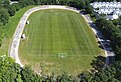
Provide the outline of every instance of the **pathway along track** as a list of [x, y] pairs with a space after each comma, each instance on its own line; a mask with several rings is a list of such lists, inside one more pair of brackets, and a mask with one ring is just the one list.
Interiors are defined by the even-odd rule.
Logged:
[[[25, 66], [21, 63], [21, 62], [18, 56], [18, 51], [21, 38], [21, 36], [23, 32], [24, 28], [26, 24], [26, 22], [29, 16], [34, 12], [38, 11], [38, 10], [53, 9], [60, 9], [69, 10], [79, 13], [81, 12], [72, 7], [63, 6], [59, 5], [46, 5], [44, 6], [40, 6], [32, 8], [25, 12], [21, 19], [20, 18], [20, 22], [19, 22], [14, 34], [13, 37], [9, 50], [9, 56], [13, 58], [14, 58], [16, 63], [20, 64], [21, 67]], [[108, 52], [105, 50], [107, 52], [106, 54], [105, 52], [106, 56], [108, 56]], [[105, 46], [103, 46], [104, 48], [105, 49], [106, 49]], [[85, 16], [83, 17], [87, 19]], [[98, 33], [93, 32], [96, 34]], [[101, 44], [103, 45], [103, 43]], [[107, 61], [106, 63], [108, 63]]]
[[100, 44], [103, 48], [105, 52], [106, 61], [104, 67], [104, 69], [107, 65], [112, 64], [115, 62], [115, 54], [112, 49], [110, 45], [110, 41], [105, 38], [100, 31], [93, 22], [88, 15], [86, 15], [82, 14], [82, 15], [90, 26], [93, 31], [97, 37], [97, 38], [100, 43]]

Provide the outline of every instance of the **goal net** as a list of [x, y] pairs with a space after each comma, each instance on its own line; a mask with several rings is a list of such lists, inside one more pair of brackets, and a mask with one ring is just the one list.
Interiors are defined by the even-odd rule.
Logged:
[[67, 57], [67, 53], [58, 53], [58, 57], [63, 58]]

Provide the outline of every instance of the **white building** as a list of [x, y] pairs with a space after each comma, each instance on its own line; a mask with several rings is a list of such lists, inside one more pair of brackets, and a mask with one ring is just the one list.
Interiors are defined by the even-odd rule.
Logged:
[[103, 7], [110, 8], [121, 8], [121, 2], [95, 2], [90, 4], [94, 7], [92, 8], [99, 8]]
[[110, 16], [106, 16], [110, 18], [106, 18], [108, 19], [112, 19], [110, 20], [117, 19], [121, 14], [121, 2], [95, 2], [90, 4], [93, 6], [95, 12], [97, 12], [99, 14], [105, 14]]

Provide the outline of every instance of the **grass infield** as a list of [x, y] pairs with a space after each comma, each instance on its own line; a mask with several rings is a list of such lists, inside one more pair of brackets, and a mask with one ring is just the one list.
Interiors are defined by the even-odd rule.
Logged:
[[82, 16], [79, 14], [72, 11], [64, 10], [54, 10], [50, 9], [52, 10], [46, 10], [38, 11], [34, 13], [30, 16], [28, 20], [30, 20], [30, 24], [26, 25], [24, 32], [26, 36], [26, 40], [21, 40], [21, 42], [19, 50], [20, 57], [23, 63], [26, 64], [30, 64], [32, 65], [34, 69], [38, 71], [41, 68], [43, 68], [43, 71], [48, 72], [48, 73], [53, 72], [57, 74], [64, 72], [64, 71], [72, 74], [76, 74], [86, 69], [90, 69], [91, 67], [90, 63], [91, 63], [95, 56], [97, 56], [102, 53], [101, 49], [99, 48], [97, 43], [96, 38], [92, 31], [84, 20]]

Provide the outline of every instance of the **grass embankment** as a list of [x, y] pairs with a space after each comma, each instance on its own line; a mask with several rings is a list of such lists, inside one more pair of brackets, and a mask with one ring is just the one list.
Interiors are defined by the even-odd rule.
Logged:
[[11, 40], [12, 42], [12, 37], [20, 20], [20, 19], [27, 10], [35, 6], [29, 6], [21, 9], [17, 12], [16, 12], [15, 16], [11, 17], [8, 24], [6, 24], [6, 26], [4, 28], [5, 36], [3, 40], [2, 46], [0, 48], [0, 55], [4, 55], [4, 54], [8, 55], [8, 51], [10, 44]]

